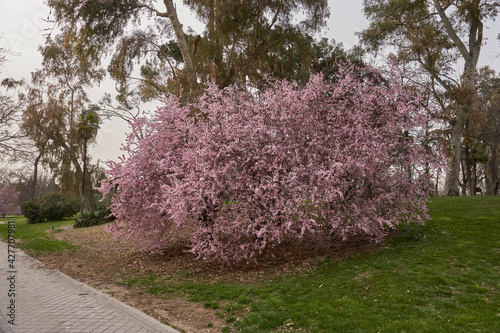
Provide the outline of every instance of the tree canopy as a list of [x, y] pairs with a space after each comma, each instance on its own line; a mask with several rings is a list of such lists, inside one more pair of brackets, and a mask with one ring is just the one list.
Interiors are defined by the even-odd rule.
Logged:
[[[155, 97], [169, 91], [180, 93], [181, 86], [185, 94], [200, 94], [201, 85], [214, 79], [221, 88], [235, 83], [241, 85], [259, 80], [266, 74], [276, 74], [279, 78], [294, 75], [303, 70], [308, 71], [306, 59], [314, 57], [310, 52], [313, 40], [308, 33], [317, 31], [324, 26], [329, 13], [327, 1], [295, 0], [256, 0], [248, 1], [232, 0], [228, 1], [214, 0], [209, 1], [185, 0], [184, 4], [189, 7], [199, 20], [206, 24], [206, 30], [200, 35], [185, 30], [177, 15], [173, 0], [157, 1], [135, 0], [120, 1], [76, 0], [48, 0], [47, 4], [53, 9], [55, 20], [62, 26], [69, 26], [78, 36], [77, 50], [95, 61], [102, 59], [104, 54], [113, 54], [109, 70], [113, 78], [117, 81], [122, 92], [126, 91], [130, 83], [137, 79], [143, 98]], [[135, 62], [142, 64], [139, 77], [134, 72]], [[299, 13], [304, 19], [298, 22]]]
[[[394, 58], [401, 63], [410, 63], [421, 69], [440, 85], [454, 100], [457, 105], [450, 120], [451, 130], [451, 154], [445, 187], [445, 191], [450, 195], [458, 195], [461, 149], [463, 133], [467, 119], [473, 107], [473, 99], [475, 95], [475, 79], [478, 61], [483, 43], [483, 34], [485, 22], [496, 19], [500, 5], [500, 1], [474, 0], [453, 0], [449, 1], [437, 0], [364, 0], [364, 12], [370, 23], [369, 27], [360, 33], [363, 43], [374, 52], [386, 47], [394, 49]], [[456, 61], [464, 62], [464, 71], [456, 72]]]
[[[20, 129], [19, 124], [22, 112], [25, 105], [22, 100], [17, 97], [17, 89], [25, 83], [11, 78], [2, 78], [0, 84], [0, 162], [5, 162], [9, 160], [17, 159], [21, 155], [26, 154], [29, 150], [24, 139], [24, 135]], [[0, 48], [0, 74], [2, 68], [7, 61], [8, 50]]]
[[[40, 47], [43, 60], [43, 68], [32, 73], [32, 81], [24, 96], [27, 106], [23, 114], [22, 125], [23, 130], [33, 141], [39, 152], [43, 162], [48, 165], [59, 179], [63, 191], [68, 192], [78, 196], [80, 191], [78, 190], [80, 182], [84, 177], [84, 170], [81, 165], [82, 157], [86, 144], [92, 138], [87, 135], [82, 137], [83, 132], [79, 130], [80, 118], [90, 101], [86, 90], [94, 84], [100, 82], [105, 74], [103, 70], [95, 67], [88, 59], [76, 53], [74, 46], [76, 41], [68, 30], [54, 38], [49, 38], [44, 46]], [[92, 203], [92, 198], [89, 194], [88, 198]]]

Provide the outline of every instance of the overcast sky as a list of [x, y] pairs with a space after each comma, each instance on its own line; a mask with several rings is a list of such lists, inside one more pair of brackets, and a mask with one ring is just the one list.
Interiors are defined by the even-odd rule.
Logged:
[[[10, 62], [3, 68], [0, 78], [11, 77], [18, 79], [25, 78], [29, 80], [31, 72], [40, 67], [41, 59], [37, 49], [44, 41], [44, 30], [52, 26], [44, 20], [49, 16], [49, 9], [43, 4], [44, 0], [26, 0], [20, 1], [0, 0], [0, 33], [2, 37], [0, 45], [16, 53], [16, 55], [9, 57]], [[354, 32], [359, 32], [367, 26], [367, 22], [362, 13], [362, 0], [329, 0], [331, 15], [327, 28], [320, 37], [326, 37], [343, 43], [346, 49], [356, 45], [358, 40]], [[113, 120], [102, 125], [96, 144], [91, 151], [94, 162], [98, 159], [105, 161], [109, 159], [116, 160], [121, 153], [119, 148], [125, 137], [127, 126], [119, 121]], [[495, 38], [500, 31], [500, 23], [490, 23], [485, 34], [489, 40], [481, 53], [480, 66], [488, 65], [500, 72], [500, 44]], [[183, 9], [178, 5], [179, 18], [185, 27], [190, 26], [198, 33], [202, 32], [203, 26], [194, 20], [189, 11]], [[114, 86], [112, 82], [108, 82], [92, 90], [92, 97], [95, 103], [105, 92], [114, 93]], [[178, 0], [174, 3], [181, 3]]]

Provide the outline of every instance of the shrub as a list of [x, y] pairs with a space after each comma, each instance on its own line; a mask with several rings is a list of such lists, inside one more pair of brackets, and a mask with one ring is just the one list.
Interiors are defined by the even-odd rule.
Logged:
[[78, 212], [80, 207], [80, 203], [78, 199], [69, 200], [62, 194], [57, 193], [53, 193], [43, 197], [40, 201], [40, 209], [43, 219], [49, 221], [53, 221], [62, 219], [66, 217], [70, 217], [74, 215]]
[[129, 155], [119, 163], [109, 162], [108, 180], [102, 183], [101, 190], [105, 195], [119, 187], [112, 200], [112, 212], [120, 221], [110, 229], [118, 236], [135, 238], [137, 245], [145, 250], [158, 251], [168, 244], [169, 238], [189, 234], [191, 251], [203, 259], [230, 262], [254, 260], [256, 255], [286, 240], [302, 240], [307, 234], [321, 243], [357, 235], [367, 235], [377, 242], [383, 238], [387, 229], [401, 223], [422, 222], [426, 219], [426, 192], [429, 188], [428, 168], [439, 167], [441, 162], [422, 147], [419, 137], [432, 121], [419, 106], [419, 97], [403, 86], [395, 74], [382, 81], [376, 70], [367, 67], [354, 74], [351, 67], [341, 67], [335, 85], [325, 82], [321, 76], [314, 76], [304, 88], [285, 81], [267, 82], [267, 88], [257, 93], [229, 88], [221, 90], [212, 85], [196, 103], [184, 105], [172, 95], [151, 119], [139, 119], [134, 125], [125, 147]]
[[77, 217], [73, 226], [75, 228], [80, 228], [100, 225], [108, 222], [114, 220], [114, 216], [112, 216], [112, 213], [105, 203], [100, 203], [95, 211], [90, 212], [81, 214]]
[[63, 194], [53, 193], [43, 197], [40, 201], [32, 200], [25, 202], [21, 205], [21, 213], [28, 219], [28, 223], [38, 223], [48, 221], [53, 221], [58, 220], [75, 215], [79, 210], [79, 201], [76, 199], [68, 199]]
[[23, 202], [20, 207], [21, 211], [22, 214], [27, 218], [28, 222], [28, 224], [38, 223], [43, 222], [42, 217], [40, 213], [40, 207], [37, 201], [35, 200], [28, 200], [30, 201]]

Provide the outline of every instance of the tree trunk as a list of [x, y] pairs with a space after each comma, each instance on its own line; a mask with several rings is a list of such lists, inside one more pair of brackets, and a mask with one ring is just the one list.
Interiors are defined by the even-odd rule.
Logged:
[[462, 159], [461, 162], [462, 180], [461, 184], [459, 183], [461, 190], [462, 194], [460, 195], [464, 196], [468, 195], [467, 194], [466, 188], [467, 189], [466, 183], [467, 185], [467, 180], [466, 176], [465, 169], [464, 161]]
[[[61, 143], [61, 145], [68, 155], [70, 159], [71, 162], [75, 168], [75, 170], [80, 179], [84, 179], [84, 172], [82, 169], [82, 167], [79, 162], [74, 151], [64, 143]], [[88, 201], [89, 205], [89, 207], [94, 211], [97, 206], [95, 200], [91, 192], [86, 197]], [[85, 157], [84, 164], [84, 168], [86, 168], [86, 159]], [[86, 155], [86, 152], [83, 154]]]
[[439, 180], [440, 172], [438, 169], [436, 177], [435, 190], [434, 188], [435, 196], [438, 197], [439, 195]]
[[88, 190], [86, 186], [87, 182], [87, 155], [88, 139], [84, 137], [83, 166], [82, 180], [81, 199], [81, 204], [80, 213], [83, 213], [85, 202], [86, 200], [91, 211], [95, 211], [97, 206], [94, 197], [92, 193], [92, 189], [89, 187]]
[[80, 214], [82, 214], [84, 210], [85, 198], [85, 190], [86, 176], [87, 162], [86, 164], [87, 154], [87, 140], [88, 139], [84, 138], [84, 142], [83, 161], [83, 169], [82, 180], [81, 197], [81, 201]]
[[95, 211], [97, 208], [97, 204], [93, 194], [91, 184], [90, 177], [87, 177], [86, 184], [87, 182], [87, 193], [86, 197], [89, 207], [91, 211]]
[[473, 180], [471, 160], [470, 151], [469, 147], [466, 144], [465, 151], [464, 162], [466, 174], [466, 178], [464, 182], [468, 188], [469, 194], [471, 196], [475, 196], [475, 185]]
[[192, 51], [189, 46], [187, 38], [183, 30], [183, 26], [180, 22], [178, 18], [176, 10], [172, 0], [165, 0], [163, 1], [167, 11], [167, 15], [170, 20], [176, 36], [177, 40], [184, 62], [185, 70], [187, 75], [189, 86], [190, 91], [192, 95], [196, 95], [198, 90], [198, 86], [194, 64], [193, 59], [193, 55]]
[[494, 145], [490, 147], [491, 151], [490, 155], [486, 164], [485, 165], [486, 192], [487, 195], [497, 195], [498, 186], [499, 186], [497, 158], [498, 152], [498, 145]]
[[475, 194], [475, 190], [478, 186], [477, 171], [477, 164], [475, 161], [473, 164], [473, 180], [474, 192], [474, 196]]
[[475, 78], [474, 74], [475, 70], [475, 65], [466, 62], [463, 88], [458, 91], [456, 96], [457, 104], [457, 110], [455, 119], [452, 126], [451, 137], [452, 156], [448, 163], [449, 171], [446, 177], [445, 186], [445, 193], [449, 196], [455, 196], [459, 195], [459, 180], [461, 156], [462, 139], [466, 121], [472, 107], [472, 102], [475, 91]]
[[224, 63], [224, 55], [223, 51], [225, 42], [225, 34], [222, 28], [222, 18], [223, 14], [222, 12], [223, 0], [215, 0], [215, 17], [215, 26], [214, 24], [215, 29], [214, 34], [216, 34], [216, 47], [217, 47], [215, 59], [215, 65], [217, 66], [218, 74], [216, 78], [219, 87], [225, 87], [229, 85], [230, 79], [230, 75], [227, 71], [227, 67]]
[[464, 105], [458, 105], [457, 112], [455, 122], [453, 123], [451, 135], [451, 145], [452, 153], [451, 158], [448, 163], [449, 170], [446, 176], [445, 185], [445, 195], [450, 196], [459, 196], [459, 179], [460, 175], [461, 155], [462, 136], [465, 123], [466, 113]]
[[40, 152], [39, 155], [35, 158], [33, 176], [33, 181], [31, 193], [31, 199], [35, 199], [36, 195], [36, 191], [38, 178], [38, 165], [42, 155]]
[[452, 149], [452, 156], [449, 162], [449, 171], [446, 178], [445, 187], [445, 193], [449, 196], [454, 196], [458, 195], [459, 176], [461, 147], [464, 127], [472, 106], [472, 100], [475, 90], [475, 72], [481, 49], [483, 37], [483, 23], [481, 22], [480, 9], [480, 0], [473, 0], [471, 11], [470, 24], [468, 34], [468, 45], [466, 46], [457, 34], [442, 5], [441, 1], [437, 0], [433, 0], [434, 5], [448, 35], [455, 45], [465, 61], [463, 85], [456, 98], [457, 104], [457, 111], [455, 121], [452, 127], [451, 139]]

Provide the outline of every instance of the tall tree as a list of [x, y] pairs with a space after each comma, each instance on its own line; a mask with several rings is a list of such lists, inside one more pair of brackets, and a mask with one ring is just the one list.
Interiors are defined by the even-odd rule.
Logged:
[[[395, 48], [396, 59], [401, 62], [413, 63], [425, 71], [453, 98], [456, 104], [451, 121], [451, 156], [444, 191], [449, 195], [458, 195], [460, 170], [462, 140], [464, 128], [472, 109], [475, 93], [476, 68], [483, 43], [483, 31], [485, 22], [496, 19], [500, 1], [470, 0], [364, 0], [364, 12], [370, 23], [369, 27], [361, 32], [362, 42], [373, 51], [377, 51], [384, 47]], [[457, 61], [465, 63], [463, 71], [456, 73], [455, 68]]]
[[2, 81], [2, 86], [0, 92], [0, 161], [4, 162], [7, 158], [15, 158], [27, 148], [22, 146], [22, 141], [23, 135], [18, 126], [19, 120], [24, 106], [23, 102], [16, 97], [15, 92], [11, 91], [11, 89], [6, 87], [9, 83], [8, 79]]
[[[95, 109], [89, 109], [83, 111], [80, 116], [80, 120], [78, 124], [78, 128], [76, 132], [77, 136], [83, 141], [82, 146], [83, 144], [83, 169], [81, 187], [81, 208], [80, 212], [83, 213], [84, 207], [84, 198], [88, 197], [93, 194], [86, 194], [91, 190], [87, 184], [89, 179], [87, 176], [87, 161], [88, 157], [87, 150], [89, 141], [93, 139], [97, 134], [99, 127], [100, 121]], [[95, 210], [95, 203], [92, 199], [89, 203], [91, 210]]]
[[[60, 178], [63, 189], [71, 191], [78, 197], [80, 181], [83, 177], [83, 169], [81, 164], [83, 151], [83, 139], [78, 134], [79, 118], [89, 100], [86, 89], [104, 78], [104, 71], [96, 68], [85, 58], [75, 52], [74, 46], [76, 41], [71, 33], [63, 33], [53, 38], [49, 38], [45, 46], [40, 47], [43, 59], [43, 68], [32, 73], [32, 83], [24, 97], [28, 106], [24, 112], [22, 126], [24, 130], [34, 142], [42, 157], [43, 162], [50, 167]], [[89, 197], [89, 203], [94, 199]]]
[[500, 188], [500, 74], [486, 66], [480, 69], [478, 73], [478, 97], [470, 124], [471, 134], [474, 134], [473, 138], [474, 142], [478, 142], [480, 145], [479, 156], [484, 166], [484, 176], [486, 191], [486, 195], [497, 195]]
[[[143, 0], [111, 1], [88, 0], [47, 0], [48, 5], [52, 8], [56, 22], [71, 26], [79, 37], [78, 50], [98, 61], [116, 47], [109, 69], [112, 75], [120, 84], [120, 88], [125, 91], [132, 77], [135, 61], [142, 61], [140, 83], [145, 98], [173, 90], [178, 93], [180, 83], [185, 96], [200, 94], [200, 84], [212, 78], [222, 87], [235, 83], [245, 84], [246, 79], [257, 80], [267, 73], [277, 70], [290, 73], [306, 68], [297, 53], [304, 57], [310, 50], [311, 40], [307, 33], [316, 31], [324, 25], [329, 14], [326, 0], [317, 1], [305, 0], [251, 0], [247, 1], [233, 0], [187, 0], [183, 1], [207, 27], [202, 35], [198, 35], [185, 31], [179, 19], [174, 2], [170, 0], [157, 1]], [[289, 61], [279, 64], [284, 58], [276, 58], [277, 53], [288, 55]], [[304, 20], [297, 23], [296, 19], [302, 12]], [[131, 25], [142, 22], [146, 18], [152, 23]]]
[[[26, 107], [26, 103], [21, 96], [26, 85], [25, 80], [18, 80], [11, 78], [2, 78], [0, 86], [0, 162], [10, 161], [9, 162], [22, 160], [24, 165], [26, 162], [34, 164], [34, 175], [33, 180], [30, 184], [30, 199], [34, 198], [37, 186], [38, 172], [38, 165], [42, 155], [36, 151], [33, 147], [33, 144], [22, 130], [20, 126], [23, 111]], [[7, 60], [6, 55], [11, 54], [7, 50], [0, 48], [0, 69]]]
[[[11, 78], [2, 78], [0, 86], [0, 162], [4, 162], [9, 159], [15, 159], [22, 155], [26, 154], [29, 150], [29, 148], [26, 144], [23, 133], [18, 126], [24, 104], [17, 96], [17, 88], [23, 85], [23, 81], [19, 81]], [[0, 72], [6, 61], [9, 53], [6, 49], [0, 48]]]

